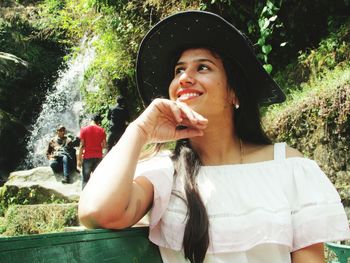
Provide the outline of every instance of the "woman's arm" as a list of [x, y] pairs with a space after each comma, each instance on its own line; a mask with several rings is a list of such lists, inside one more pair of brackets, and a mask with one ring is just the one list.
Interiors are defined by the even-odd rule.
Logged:
[[[118, 142], [104, 158], [94, 172], [94, 176], [92, 176], [82, 192], [79, 203], [79, 216], [82, 223], [88, 227], [123, 228], [133, 225], [143, 217], [150, 207], [153, 201], [153, 186], [145, 177], [140, 177], [135, 180], [133, 179], [140, 153], [144, 145], [151, 142], [169, 141], [201, 135], [203, 130], [206, 126], [207, 120], [182, 105], [181, 108], [175, 103], [169, 100], [161, 99], [157, 99], [132, 123], [128, 127], [123, 135]], [[188, 125], [188, 129], [180, 130], [176, 129], [177, 125], [183, 122]]]
[[323, 243], [318, 243], [298, 250], [293, 252], [292, 253], [292, 263], [324, 263], [324, 247]]
[[145, 142], [144, 138], [140, 135], [140, 131], [135, 125], [131, 125], [126, 131], [118, 143], [104, 158], [94, 172], [94, 176], [91, 177], [82, 194], [79, 203], [79, 216], [82, 223], [88, 227], [122, 228], [127, 227], [135, 223], [145, 214], [153, 199], [153, 189], [151, 184], [145, 179], [138, 180], [133, 183], [133, 177], [140, 152]]

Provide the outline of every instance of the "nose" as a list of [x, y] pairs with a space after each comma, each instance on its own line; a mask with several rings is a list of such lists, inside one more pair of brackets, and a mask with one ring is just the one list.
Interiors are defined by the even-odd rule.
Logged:
[[187, 71], [184, 71], [181, 75], [179, 79], [179, 82], [182, 87], [188, 87], [194, 84], [195, 81], [190, 71], [189, 70], [185, 70]]

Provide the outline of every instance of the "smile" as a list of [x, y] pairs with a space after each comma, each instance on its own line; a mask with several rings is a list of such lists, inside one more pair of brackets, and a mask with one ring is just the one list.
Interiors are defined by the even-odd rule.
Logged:
[[182, 90], [177, 93], [177, 98], [180, 100], [186, 100], [198, 97], [203, 94], [197, 91], [186, 89], [184, 90]]
[[185, 94], [184, 94], [178, 97], [180, 99], [189, 99], [193, 97], [197, 97], [201, 95], [197, 93], [187, 93]]

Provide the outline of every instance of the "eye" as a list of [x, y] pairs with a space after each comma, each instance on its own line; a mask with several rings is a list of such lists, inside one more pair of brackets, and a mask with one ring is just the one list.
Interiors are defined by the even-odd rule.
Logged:
[[179, 67], [175, 68], [175, 75], [177, 75], [184, 72], [185, 70], [185, 68], [183, 67]]
[[210, 69], [207, 65], [202, 64], [198, 66], [198, 70], [200, 71], [204, 71], [202, 70], [206, 71]]

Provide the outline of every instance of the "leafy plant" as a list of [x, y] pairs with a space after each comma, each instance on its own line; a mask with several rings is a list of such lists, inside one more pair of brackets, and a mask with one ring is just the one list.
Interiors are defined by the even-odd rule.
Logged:
[[[261, 53], [259, 53], [260, 58], [263, 60], [265, 69], [268, 73], [272, 73], [273, 66], [269, 62], [269, 55], [272, 50], [272, 45], [268, 43], [270, 38], [271, 38], [275, 27], [282, 27], [283, 23], [278, 21], [278, 12], [282, 3], [282, 0], [267, 0], [266, 3], [261, 12], [258, 20], [259, 30], [260, 36], [257, 42], [261, 49]], [[283, 46], [287, 43], [282, 43], [281, 46]]]
[[57, 195], [53, 195], [47, 190], [38, 186], [33, 186], [29, 188], [21, 188], [14, 186], [4, 186], [0, 188], [0, 211], [2, 211], [2, 214], [0, 212], [0, 216], [6, 211], [9, 206], [18, 204], [22, 205], [29, 204], [38, 204], [47, 203], [47, 200], [51, 200], [52, 203], [65, 203], [68, 201], [65, 197]]
[[3, 232], [2, 234], [6, 236], [15, 236], [56, 232], [62, 232], [65, 226], [75, 226], [79, 225], [77, 211], [77, 204], [73, 203], [71, 204], [59, 204], [37, 205], [16, 205], [10, 206], [2, 223], [0, 222], [0, 227]]
[[347, 168], [350, 164], [348, 154], [350, 147], [350, 76], [350, 66], [346, 69], [338, 68], [325, 74], [322, 79], [305, 84], [304, 89], [291, 94], [288, 102], [284, 105], [272, 107], [266, 114], [263, 122], [267, 132], [270, 137], [277, 141], [284, 141], [293, 147], [297, 148], [307, 156], [317, 161], [329, 177], [337, 187], [342, 198], [350, 202], [348, 193], [349, 177], [342, 174], [347, 172]]

